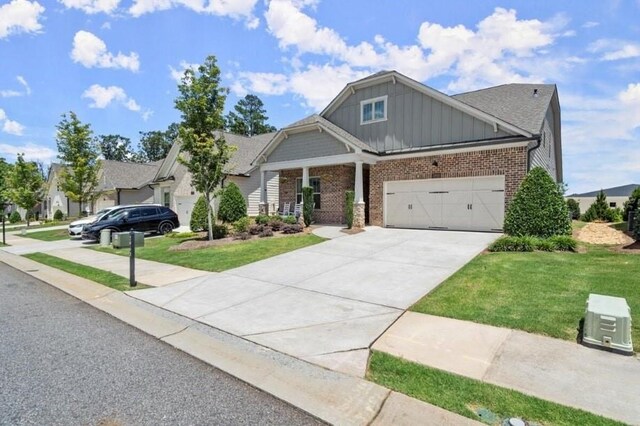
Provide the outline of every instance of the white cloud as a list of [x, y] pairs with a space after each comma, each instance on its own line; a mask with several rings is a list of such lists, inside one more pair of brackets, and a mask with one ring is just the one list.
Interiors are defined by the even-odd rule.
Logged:
[[120, 52], [115, 55], [108, 51], [105, 42], [90, 32], [84, 31], [79, 31], [74, 35], [73, 48], [70, 55], [74, 62], [79, 63], [88, 68], [96, 67], [101, 68], [118, 68], [127, 69], [137, 73], [140, 66], [138, 54], [132, 51], [128, 56]]
[[31, 94], [31, 89], [25, 78], [19, 75], [15, 78], [21, 86], [23, 90], [8, 89], [0, 90], [0, 98], [17, 97]]
[[595, 21], [587, 21], [581, 26], [584, 28], [592, 28], [596, 27], [600, 25], [600, 23]]
[[24, 145], [16, 146], [4, 143], [0, 143], [0, 156], [5, 156], [15, 160], [17, 154], [24, 154], [26, 161], [34, 161], [39, 160], [48, 163], [57, 156], [57, 152], [48, 147], [31, 143], [28, 143]]
[[113, 13], [117, 8], [121, 0], [59, 0], [65, 7], [70, 8], [78, 9], [88, 14], [104, 13], [109, 14]]
[[612, 39], [599, 39], [589, 45], [588, 50], [593, 53], [600, 53], [600, 59], [604, 61], [612, 61], [640, 57], [640, 43], [622, 40]]
[[25, 91], [26, 94], [29, 95], [31, 94], [31, 89], [28, 83], [24, 77], [19, 75], [16, 78], [19, 83], [24, 87]]
[[110, 30], [111, 28], [111, 23], [107, 21], [102, 24], [100, 28], [104, 30]]
[[2, 124], [2, 131], [5, 133], [18, 136], [22, 136], [24, 132], [25, 127], [21, 124], [14, 120], [9, 119], [4, 110], [0, 108], [0, 124]]
[[199, 64], [193, 63], [189, 63], [184, 60], [180, 62], [180, 68], [174, 68], [171, 66], [169, 66], [170, 74], [171, 78], [176, 81], [176, 83], [180, 84], [185, 71], [188, 69], [195, 70], [199, 67]]
[[22, 32], [29, 33], [38, 33], [43, 28], [39, 20], [45, 8], [35, 1], [19, 0], [13, 0], [0, 6], [0, 39], [7, 37], [13, 34], [17, 34]]
[[253, 11], [258, 0], [158, 0], [134, 0], [129, 10], [130, 14], [136, 17], [149, 13], [166, 10], [176, 7], [182, 6], [195, 12], [199, 13], [230, 17], [237, 20], [244, 20], [248, 29], [256, 29], [259, 25], [259, 19], [253, 15]]
[[89, 105], [90, 108], [95, 108], [102, 109], [106, 108], [114, 102], [122, 106], [131, 111], [139, 112], [145, 120], [153, 113], [149, 110], [142, 112], [141, 106], [132, 98], [128, 96], [123, 88], [116, 86], [110, 86], [106, 87], [96, 84], [94, 84], [83, 92], [82, 97], [93, 101]]

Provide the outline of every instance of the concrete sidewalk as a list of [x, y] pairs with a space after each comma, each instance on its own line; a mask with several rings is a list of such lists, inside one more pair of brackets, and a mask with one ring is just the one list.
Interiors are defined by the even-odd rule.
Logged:
[[513, 330], [458, 320], [410, 312], [406, 312], [396, 323], [387, 330], [373, 346], [374, 349], [425, 365], [512, 389], [547, 400], [574, 407], [632, 424], [640, 424], [640, 362], [635, 356], [629, 357], [584, 347], [575, 343]]
[[482, 425], [481, 423], [392, 391], [365, 380], [325, 369], [269, 349], [137, 300], [117, 291], [19, 256], [0, 251], [0, 260], [36, 278], [44, 281], [81, 300], [206, 363], [222, 370], [331, 424], [350, 425], [412, 425], [419, 424], [427, 426], [448, 425]]

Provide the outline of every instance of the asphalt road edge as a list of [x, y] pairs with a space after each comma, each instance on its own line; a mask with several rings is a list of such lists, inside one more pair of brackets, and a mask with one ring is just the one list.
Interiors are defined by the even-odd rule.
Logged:
[[344, 425], [397, 424], [453, 425], [480, 424], [474, 421], [423, 402], [395, 392], [363, 379], [326, 369], [253, 343], [130, 297], [124, 293], [23, 257], [0, 250], [0, 261], [50, 285], [198, 359], [288, 403], [328, 423]]

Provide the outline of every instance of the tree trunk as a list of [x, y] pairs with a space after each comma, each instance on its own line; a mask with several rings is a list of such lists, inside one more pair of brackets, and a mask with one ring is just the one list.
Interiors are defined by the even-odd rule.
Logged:
[[210, 193], [209, 191], [205, 192], [205, 196], [207, 205], [207, 217], [208, 233], [208, 237], [209, 241], [213, 241], [213, 234], [212, 211]]

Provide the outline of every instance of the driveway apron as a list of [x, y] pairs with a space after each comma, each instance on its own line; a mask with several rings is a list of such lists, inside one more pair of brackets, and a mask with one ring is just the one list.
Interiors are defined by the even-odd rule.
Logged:
[[194, 278], [160, 288], [129, 292], [131, 296], [279, 351], [336, 370], [362, 376], [365, 370], [369, 347], [406, 309], [486, 248], [499, 235], [484, 233], [390, 229], [370, 227], [365, 232], [338, 238], [221, 273]]

